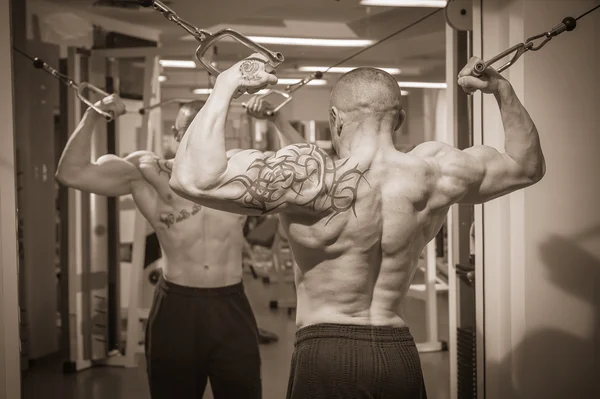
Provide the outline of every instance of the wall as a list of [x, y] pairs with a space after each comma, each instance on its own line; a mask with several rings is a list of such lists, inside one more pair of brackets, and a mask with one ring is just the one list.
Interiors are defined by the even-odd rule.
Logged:
[[[597, 65], [600, 55], [597, 41], [600, 36], [600, 11], [596, 11], [579, 21], [576, 31], [563, 33], [540, 51], [528, 53], [506, 73], [538, 127], [547, 164], [547, 175], [539, 184], [484, 206], [486, 318], [486, 352], [487, 398], [600, 398], [600, 294], [600, 184], [596, 175], [600, 167], [598, 127], [600, 123], [600, 82]], [[567, 16], [577, 16], [597, 5], [598, 1], [569, 0], [546, 2], [515, 0], [501, 5], [484, 0], [483, 33], [484, 59], [506, 45], [547, 30]], [[484, 101], [484, 143], [497, 143], [501, 134], [492, 98]]]
[[[0, 58], [0, 77], [3, 89], [0, 95], [0, 118], [3, 122], [3, 127], [0, 131], [0, 178], [0, 352], [0, 398], [20, 398], [20, 370], [18, 300], [16, 215], [15, 176], [14, 137], [13, 115], [12, 60], [10, 56]], [[9, 0], [0, 0], [0, 54], [11, 54], [11, 35], [10, 4]]]

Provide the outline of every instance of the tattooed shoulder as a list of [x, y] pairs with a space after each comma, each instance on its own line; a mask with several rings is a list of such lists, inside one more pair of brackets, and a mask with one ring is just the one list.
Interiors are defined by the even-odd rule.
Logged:
[[355, 213], [354, 206], [356, 202], [360, 183], [364, 180], [368, 184], [365, 175], [368, 170], [357, 165], [351, 165], [348, 160], [335, 161], [323, 150], [315, 145], [302, 143], [288, 146], [272, 155], [266, 155], [251, 162], [244, 174], [236, 175], [221, 186], [237, 185], [243, 188], [237, 197], [228, 199], [244, 203], [245, 207], [258, 210], [265, 214], [287, 204], [298, 205], [311, 211], [330, 215], [329, 220], [341, 213], [351, 210]]

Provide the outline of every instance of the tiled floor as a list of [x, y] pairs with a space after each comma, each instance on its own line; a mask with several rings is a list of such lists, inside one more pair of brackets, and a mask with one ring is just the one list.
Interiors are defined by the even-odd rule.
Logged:
[[[74, 374], [62, 374], [60, 358], [50, 358], [38, 361], [23, 380], [23, 399], [144, 399], [149, 398], [143, 358], [140, 357], [139, 367], [133, 369], [111, 368], [95, 368]], [[270, 311], [267, 304], [272, 298], [274, 287], [265, 285], [260, 281], [247, 276], [245, 280], [246, 290], [260, 327], [276, 333], [280, 338], [278, 342], [267, 345], [261, 345], [262, 371], [264, 399], [285, 399], [289, 368], [295, 330], [293, 316], [288, 316], [285, 310]], [[442, 353], [421, 354], [421, 357], [429, 399], [449, 399], [448, 352]], [[425, 340], [425, 308], [423, 302], [409, 298], [405, 306], [406, 317], [417, 342]], [[439, 328], [442, 339], [446, 339], [448, 335], [447, 301], [445, 295], [439, 295]], [[203, 399], [213, 399], [211, 392], [207, 390]]]

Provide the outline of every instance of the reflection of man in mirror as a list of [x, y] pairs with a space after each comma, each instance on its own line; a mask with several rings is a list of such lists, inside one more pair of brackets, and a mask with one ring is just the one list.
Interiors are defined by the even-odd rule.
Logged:
[[[86, 192], [108, 196], [131, 195], [137, 207], [153, 228], [165, 259], [163, 270], [157, 282], [146, 331], [145, 344], [147, 370], [152, 398], [201, 398], [209, 377], [215, 398], [261, 398], [260, 359], [256, 321], [242, 283], [242, 253], [245, 243], [243, 228], [246, 217], [201, 206], [178, 196], [169, 186], [173, 161], [147, 151], [136, 151], [124, 157], [106, 154], [91, 162], [92, 133], [101, 116], [88, 108], [70, 138], [61, 157], [56, 176], [63, 185]], [[172, 130], [176, 147], [194, 118], [204, 105], [204, 101], [192, 101], [181, 106]], [[126, 111], [119, 96], [111, 95], [96, 104], [99, 108], [111, 112], [117, 117]], [[230, 155], [241, 150], [230, 150]]]

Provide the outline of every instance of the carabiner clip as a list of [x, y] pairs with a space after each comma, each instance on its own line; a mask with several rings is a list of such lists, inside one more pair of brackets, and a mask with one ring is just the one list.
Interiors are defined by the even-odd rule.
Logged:
[[108, 122], [112, 121], [114, 117], [112, 114], [104, 111], [95, 106], [94, 104], [83, 95], [83, 90], [88, 89], [101, 95], [106, 98], [109, 94], [100, 89], [93, 85], [87, 82], [83, 82], [76, 86], [77, 92], [77, 97], [84, 103], [89, 107], [101, 115], [105, 117]]
[[166, 19], [170, 21], [175, 23], [180, 26], [190, 34], [200, 41], [204, 40], [204, 32], [188, 22], [180, 18], [174, 11], [159, 0], [139, 0], [138, 4], [143, 7], [151, 7], [162, 14]]
[[[566, 31], [571, 31], [577, 27], [576, 19], [571, 17], [567, 17], [562, 20], [562, 22], [549, 31], [530, 37], [523, 43], [518, 44], [514, 46], [486, 62], [480, 62], [475, 65], [473, 73], [474, 76], [480, 76], [490, 66], [502, 58], [515, 52], [515, 54], [511, 60], [496, 70], [500, 73], [511, 66], [527, 51], [538, 51], [543, 47], [554, 37]], [[544, 37], [544, 39], [539, 45], [535, 46], [533, 42]]]
[[214, 67], [209, 60], [205, 60], [203, 57], [212, 45], [219, 40], [225, 37], [231, 37], [255, 53], [259, 53], [263, 55], [267, 58], [267, 62], [272, 68], [276, 68], [278, 66], [284, 61], [284, 57], [281, 53], [271, 51], [264, 47], [254, 42], [247, 37], [236, 31], [229, 29], [224, 29], [212, 34], [206, 31], [203, 31], [205, 38], [201, 42], [195, 53], [195, 58], [209, 73], [215, 77], [217, 77], [221, 72]]

